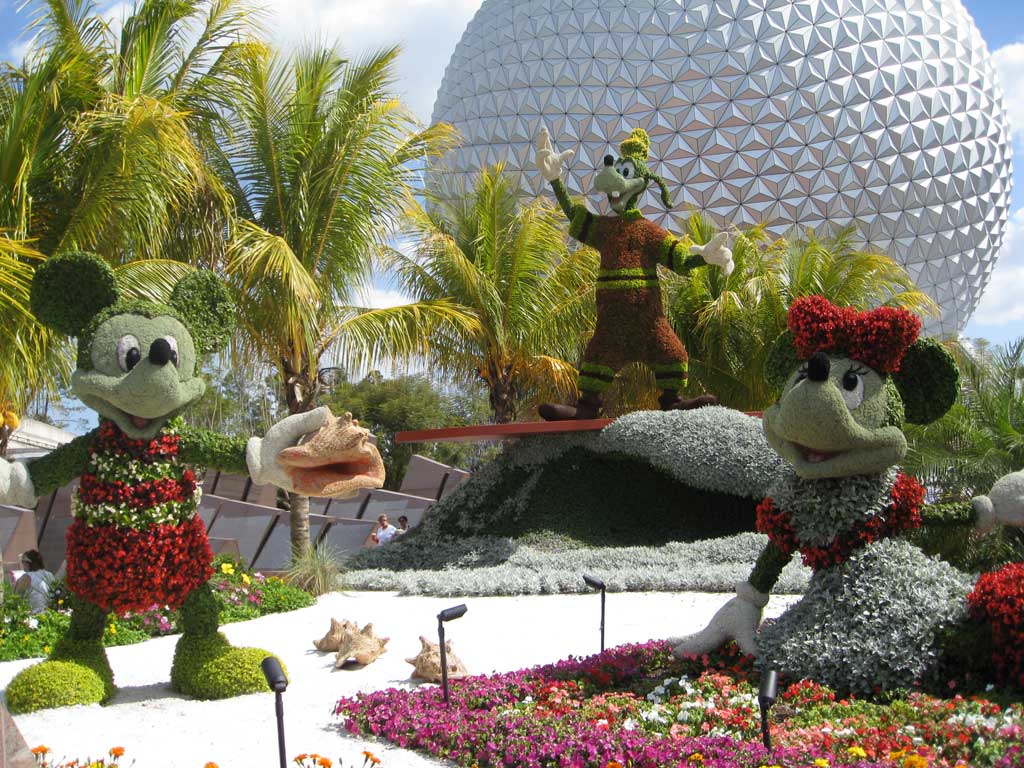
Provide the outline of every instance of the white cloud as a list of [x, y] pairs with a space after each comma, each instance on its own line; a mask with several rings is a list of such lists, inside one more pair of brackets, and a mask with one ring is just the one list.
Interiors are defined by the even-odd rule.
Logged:
[[1002, 326], [1024, 323], [1024, 302], [1021, 298], [1021, 286], [1024, 286], [1024, 208], [1019, 208], [1011, 216], [1008, 222], [1003, 244], [999, 251], [999, 256], [990, 281], [978, 307], [971, 319], [971, 325]]
[[1013, 135], [1018, 140], [1024, 140], [1024, 42], [1018, 42], [1001, 47], [992, 54], [1004, 95], [1004, 105], [1007, 111]]
[[399, 44], [403, 49], [397, 64], [396, 91], [422, 121], [428, 122], [444, 70], [457, 43], [482, 0], [322, 0], [269, 0], [263, 4], [269, 9], [265, 27], [276, 42], [286, 47], [315, 42], [338, 44], [346, 55], [355, 58], [379, 48]]
[[366, 292], [364, 299], [364, 306], [377, 309], [383, 309], [411, 303], [414, 300], [399, 291], [374, 286]]

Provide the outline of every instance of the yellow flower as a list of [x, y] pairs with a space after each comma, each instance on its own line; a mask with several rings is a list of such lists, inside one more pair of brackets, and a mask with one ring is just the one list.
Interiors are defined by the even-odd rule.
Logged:
[[115, 624], [111, 624], [109, 627], [109, 630], [111, 634], [116, 634], [117, 632], [117, 628]]
[[51, 651], [51, 646], [47, 645], [45, 645], [43, 649], [44, 654], [48, 655]]
[[814, 760], [813, 765], [817, 768], [829, 768], [829, 760], [822, 758], [818, 758]]
[[688, 758], [688, 762], [695, 763], [699, 764], [704, 762], [704, 758], [703, 754], [698, 752], [691, 754]]
[[221, 572], [225, 574], [234, 574], [234, 566], [230, 563], [225, 562], [221, 564]]
[[20, 425], [20, 420], [18, 416], [14, 411], [9, 410], [2, 413], [2, 422], [0, 426], [6, 426], [12, 431], [17, 429]]
[[242, 573], [241, 575], [241, 579], [243, 583], [247, 585], [251, 583], [251, 580], [247, 573]]
[[914, 755], [910, 755], [904, 758], [903, 763], [903, 768], [928, 768], [929, 764], [927, 758], [916, 754]]
[[865, 750], [859, 746], [855, 745], [847, 748], [847, 753], [852, 756], [858, 758], [866, 758], [867, 754]]

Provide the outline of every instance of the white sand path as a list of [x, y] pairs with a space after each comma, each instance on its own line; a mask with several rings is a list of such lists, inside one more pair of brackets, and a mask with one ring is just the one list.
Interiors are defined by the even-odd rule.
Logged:
[[[402, 597], [392, 593], [356, 592], [327, 594], [309, 608], [224, 626], [223, 631], [234, 644], [259, 646], [277, 654], [288, 667], [291, 683], [283, 698], [288, 761], [301, 752], [317, 752], [346, 767], [363, 765], [362, 750], [369, 749], [382, 759], [381, 768], [413, 768], [450, 764], [370, 739], [345, 735], [331, 711], [341, 696], [393, 687], [411, 688], [410, 665], [403, 660], [419, 652], [419, 634], [435, 640], [438, 611], [465, 602], [468, 614], [446, 626], [447, 637], [471, 673], [504, 672], [598, 651], [599, 598], [596, 594], [480, 598]], [[119, 690], [111, 704], [47, 710], [14, 718], [29, 746], [46, 744], [58, 758], [102, 757], [112, 745], [125, 747], [122, 765], [140, 768], [202, 768], [210, 760], [222, 768], [272, 768], [279, 764], [273, 693], [264, 693], [211, 702], [189, 700], [169, 690], [169, 674], [176, 635], [107, 650]], [[612, 593], [607, 596], [606, 646], [685, 634], [703, 626], [730, 595], [693, 593]], [[372, 623], [378, 635], [391, 638], [387, 653], [370, 666], [354, 671], [333, 669], [334, 655], [318, 653], [311, 643], [325, 634], [332, 617]], [[34, 661], [0, 663], [0, 689], [19, 671]], [[765, 615], [776, 616], [798, 597], [773, 596]]]

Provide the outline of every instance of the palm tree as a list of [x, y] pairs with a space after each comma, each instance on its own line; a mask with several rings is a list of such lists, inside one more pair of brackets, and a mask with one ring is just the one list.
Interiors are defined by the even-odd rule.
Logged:
[[[378, 347], [381, 336], [392, 340], [395, 352], [411, 354], [421, 349], [420, 331], [464, 317], [446, 301], [424, 303], [409, 311], [361, 310], [353, 302], [368, 277], [370, 256], [384, 245], [416, 179], [416, 164], [450, 147], [451, 129], [445, 125], [420, 130], [412, 116], [389, 92], [397, 48], [382, 50], [356, 62], [346, 62], [333, 48], [308, 49], [284, 59], [263, 46], [250, 45], [239, 51], [239, 62], [232, 88], [236, 95], [215, 161], [233, 197], [238, 217], [230, 236], [225, 271], [235, 290], [244, 327], [241, 342], [243, 357], [268, 363], [276, 369], [289, 414], [313, 409], [323, 386], [322, 362], [332, 366]], [[308, 498], [291, 495], [292, 546], [298, 555], [309, 548]]]
[[412, 202], [404, 231], [411, 237], [411, 253], [392, 248], [385, 252], [382, 262], [402, 290], [420, 302], [453, 301], [460, 312], [474, 322], [442, 327], [432, 335], [425, 357], [429, 370], [449, 380], [466, 381], [480, 379], [487, 389], [495, 423], [511, 422], [524, 404], [546, 396], [574, 397], [576, 390], [576, 369], [569, 361], [577, 359], [594, 320], [593, 288], [597, 264], [596, 254], [588, 249], [568, 250], [561, 214], [543, 200], [522, 204], [500, 165], [480, 172], [473, 189], [440, 193], [426, 207]]
[[[690, 355], [690, 388], [713, 392], [726, 404], [745, 410], [763, 409], [779, 395], [764, 381], [763, 365], [773, 342], [786, 328], [786, 316], [790, 302], [801, 296], [819, 294], [840, 305], [868, 308], [882, 304], [900, 306], [925, 315], [934, 313], [937, 307], [927, 295], [916, 289], [904, 269], [887, 256], [856, 249], [853, 228], [843, 229], [828, 237], [820, 237], [812, 231], [800, 236], [771, 240], [762, 225], [738, 233], [733, 244], [735, 270], [727, 278], [715, 269], [698, 269], [684, 277], [668, 276], [669, 317]], [[705, 243], [716, 233], [713, 224], [696, 213], [688, 221], [689, 234], [696, 243]]]
[[907, 469], [923, 479], [942, 502], [964, 501], [988, 492], [995, 480], [1007, 473], [1024, 468], [1024, 336], [1001, 347], [990, 348], [984, 341], [971, 346], [960, 344], [950, 345], [961, 371], [961, 396], [950, 411], [940, 420], [925, 426], [908, 426], [907, 431], [911, 449], [906, 462]]
[[[19, 262], [14, 274], [27, 286], [35, 262], [44, 256], [77, 249], [96, 251], [116, 265], [162, 256], [199, 264], [223, 251], [223, 237], [231, 201], [204, 159], [224, 107], [230, 100], [224, 75], [236, 62], [237, 40], [251, 31], [251, 8], [240, 0], [147, 0], [136, 5], [115, 34], [88, 0], [46, 0], [32, 22], [33, 48], [22, 65], [5, 64], [0, 72], [0, 236], [5, 236], [4, 257]], [[13, 337], [36, 349], [37, 357], [25, 359], [25, 368], [40, 373], [7, 380], [0, 396], [22, 404], [41, 386], [68, 368], [67, 347], [38, 326], [27, 313], [0, 311], [0, 319]], [[130, 270], [143, 292], [165, 288], [180, 271], [165, 261]], [[20, 247], [30, 242], [32, 254]], [[146, 279], [158, 281], [147, 289]]]

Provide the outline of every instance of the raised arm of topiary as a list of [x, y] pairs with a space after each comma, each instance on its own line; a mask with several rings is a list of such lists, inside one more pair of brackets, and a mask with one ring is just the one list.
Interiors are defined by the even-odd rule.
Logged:
[[[156, 603], [182, 608], [183, 635], [178, 645], [171, 677], [174, 688], [206, 699], [266, 689], [259, 662], [268, 654], [260, 649], [233, 649], [218, 631], [218, 605], [208, 586], [212, 557], [203, 524], [196, 513], [199, 493], [191, 464], [250, 474], [254, 482], [302, 492], [308, 486], [294, 482], [277, 458], [304, 436], [332, 423], [326, 407], [287, 417], [261, 437], [233, 438], [183, 425], [176, 417], [205, 392], [200, 367], [201, 355], [215, 351], [225, 342], [235, 319], [228, 291], [212, 273], [194, 272], [177, 283], [167, 304], [123, 298], [111, 268], [93, 254], [75, 253], [49, 259], [36, 271], [31, 292], [31, 309], [41, 323], [78, 339], [77, 367], [72, 378], [73, 391], [100, 416], [100, 427], [43, 457], [23, 463], [0, 462], [0, 502], [34, 506], [37, 496], [56, 489], [78, 476], [81, 480], [67, 539], [67, 584], [76, 599], [69, 634], [54, 647], [50, 660], [20, 672], [6, 692], [10, 711], [105, 700], [113, 694], [112, 677], [101, 642], [106, 613], [142, 610]], [[347, 454], [327, 454], [321, 474], [368, 471], [371, 463], [349, 464]], [[373, 487], [381, 486], [383, 471], [366, 480]]]

